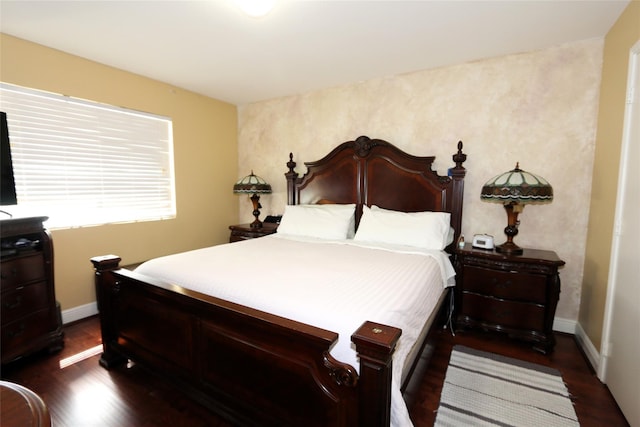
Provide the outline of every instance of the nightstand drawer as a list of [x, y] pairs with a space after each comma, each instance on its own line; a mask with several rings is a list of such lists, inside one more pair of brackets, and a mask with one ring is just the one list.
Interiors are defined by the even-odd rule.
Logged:
[[16, 289], [2, 294], [1, 309], [1, 321], [3, 325], [9, 323], [33, 312], [47, 307], [50, 303], [49, 298], [49, 294], [46, 282], [43, 281], [22, 287]]
[[266, 234], [256, 231], [249, 231], [237, 230], [233, 230], [230, 235], [230, 241], [231, 243], [243, 240], [252, 239], [262, 237]]
[[499, 298], [545, 304], [547, 299], [547, 277], [540, 275], [524, 274], [517, 272], [500, 271], [471, 266], [464, 266], [463, 285], [465, 290]]
[[36, 281], [45, 280], [45, 272], [44, 268], [45, 264], [42, 252], [37, 252], [30, 256], [20, 256], [2, 261], [0, 268], [1, 288], [3, 291], [12, 289], [17, 286]]
[[540, 305], [520, 302], [506, 301], [474, 294], [463, 293], [463, 305], [465, 308], [465, 315], [473, 319], [479, 320], [506, 328], [510, 328], [525, 329], [535, 331], [540, 331], [544, 329], [545, 307]]
[[228, 227], [231, 231], [229, 241], [231, 243], [251, 239], [263, 237], [277, 232], [278, 223], [263, 223], [261, 227], [254, 228], [247, 224], [233, 225]]

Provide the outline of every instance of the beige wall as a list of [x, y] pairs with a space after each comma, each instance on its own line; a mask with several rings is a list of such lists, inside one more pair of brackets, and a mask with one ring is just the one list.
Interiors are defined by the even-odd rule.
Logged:
[[[337, 144], [364, 135], [388, 140], [408, 152], [420, 155], [436, 154], [435, 168], [443, 175], [452, 164], [451, 158], [458, 140], [463, 140], [468, 157], [463, 233], [470, 238], [475, 233], [493, 234], [499, 244], [505, 239], [503, 232], [507, 219], [503, 206], [479, 201], [481, 186], [493, 176], [511, 169], [518, 160], [522, 168], [547, 178], [554, 186], [555, 200], [549, 205], [526, 207], [521, 217], [520, 233], [515, 240], [521, 246], [553, 249], [568, 263], [561, 272], [562, 292], [557, 317], [577, 321], [580, 300], [594, 148], [603, 41], [599, 39], [579, 42], [548, 49], [368, 81], [361, 83], [247, 105], [239, 109], [239, 169], [243, 173], [253, 170], [272, 184], [275, 193], [262, 198], [263, 213], [282, 213], [286, 200], [284, 174], [289, 152], [293, 151], [299, 172], [303, 172], [302, 162], [317, 160]], [[241, 199], [240, 211], [243, 222], [251, 219], [251, 207], [247, 200]]]
[[596, 349], [600, 348], [601, 343], [612, 237], [614, 220], [625, 105], [625, 98], [630, 51], [631, 47], [640, 40], [640, 1], [632, 1], [605, 38], [604, 55], [596, 144], [590, 212], [579, 322]]
[[235, 106], [140, 76], [129, 73], [3, 34], [0, 40], [0, 79], [5, 82], [172, 117], [173, 122], [177, 201], [177, 218], [172, 220], [110, 225], [53, 231], [55, 258], [56, 294], [64, 310], [95, 302], [90, 257], [113, 253], [123, 257], [123, 263], [134, 263], [153, 257], [224, 242], [228, 239], [228, 225], [235, 222], [238, 215], [238, 200], [230, 190], [237, 176], [237, 111]]

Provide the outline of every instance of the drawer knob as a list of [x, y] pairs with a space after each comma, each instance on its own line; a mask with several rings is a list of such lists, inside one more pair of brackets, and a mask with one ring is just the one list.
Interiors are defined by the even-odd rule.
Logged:
[[24, 323], [20, 323], [17, 329], [9, 331], [9, 336], [13, 338], [14, 337], [16, 337], [20, 335], [24, 332], [25, 328], [25, 327]]
[[510, 287], [512, 284], [513, 283], [509, 280], [508, 280], [504, 282], [499, 282], [497, 285], [497, 287], [502, 289]]
[[13, 301], [5, 301], [3, 305], [5, 309], [10, 310], [16, 309], [17, 308], [21, 306], [22, 298], [21, 296], [17, 296]]
[[4, 279], [15, 278], [17, 275], [17, 270], [14, 266], [10, 271], [9, 274], [5, 274], [5, 270], [0, 271], [0, 278]]
[[491, 281], [495, 288], [503, 289], [511, 286], [512, 284], [511, 280], [501, 281], [500, 282], [497, 278], [493, 277], [491, 280]]
[[496, 319], [503, 319], [512, 316], [512, 314], [513, 314], [511, 310], [494, 310], [494, 312], [493, 312]]

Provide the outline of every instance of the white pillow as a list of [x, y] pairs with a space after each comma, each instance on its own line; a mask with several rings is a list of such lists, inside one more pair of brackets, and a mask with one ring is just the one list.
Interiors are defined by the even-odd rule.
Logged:
[[450, 213], [444, 212], [402, 212], [383, 209], [374, 205], [370, 208], [363, 206], [363, 213], [354, 240], [367, 242], [395, 244], [416, 247], [424, 249], [441, 250], [447, 246], [450, 232]]
[[445, 247], [448, 246], [452, 243], [453, 243], [455, 235], [455, 230], [454, 228], [450, 226], [448, 232], [447, 236], [446, 243]]
[[334, 240], [341, 240], [349, 238], [349, 234], [353, 235], [353, 230], [355, 222], [355, 204], [310, 204], [308, 205], [287, 205], [280, 223], [277, 230], [278, 233], [299, 236], [311, 237]]

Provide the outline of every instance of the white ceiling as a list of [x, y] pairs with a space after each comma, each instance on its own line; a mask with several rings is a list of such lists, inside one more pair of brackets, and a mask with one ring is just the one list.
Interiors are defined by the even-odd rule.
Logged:
[[186, 1], [62, 1], [0, 0], [0, 28], [2, 32], [238, 105], [381, 77], [454, 64], [495, 56], [544, 48], [568, 42], [605, 36], [630, 0], [460, 1], [347, 1], [279, 0], [274, 10], [265, 17], [257, 19], [244, 15], [228, 0]]

